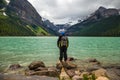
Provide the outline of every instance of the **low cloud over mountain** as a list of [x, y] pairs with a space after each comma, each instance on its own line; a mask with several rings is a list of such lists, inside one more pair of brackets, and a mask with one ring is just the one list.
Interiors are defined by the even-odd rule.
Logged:
[[75, 20], [76, 19], [83, 18], [87, 16], [87, 15], [91, 13], [97, 9], [99, 8], [97, 7], [103, 6], [107, 8], [115, 8], [119, 9], [120, 7], [120, 1], [118, 0], [28, 0], [29, 2], [33, 4], [33, 5], [42, 17], [44, 17], [52, 21], [57, 24], [64, 23]]

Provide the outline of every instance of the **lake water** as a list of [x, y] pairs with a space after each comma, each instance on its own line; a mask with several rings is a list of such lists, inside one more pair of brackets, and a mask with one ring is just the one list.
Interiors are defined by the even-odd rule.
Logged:
[[[31, 63], [32, 61], [39, 60], [44, 61], [45, 65], [47, 65], [51, 66], [56, 64], [57, 61], [58, 63], [59, 52], [59, 48], [58, 50], [56, 43], [57, 45], [57, 37], [0, 37], [0, 68], [8, 66], [10, 64], [18, 63], [23, 65], [27, 65]], [[70, 56], [74, 57], [78, 59], [84, 60], [90, 58], [95, 58], [102, 62], [102, 63], [107, 64], [120, 64], [120, 37], [69, 37], [69, 41], [68, 56]]]

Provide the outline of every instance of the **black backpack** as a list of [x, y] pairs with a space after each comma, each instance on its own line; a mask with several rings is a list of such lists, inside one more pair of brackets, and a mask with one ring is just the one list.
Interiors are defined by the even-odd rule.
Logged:
[[67, 46], [68, 45], [67, 41], [67, 37], [66, 36], [62, 36], [60, 43], [61, 46]]

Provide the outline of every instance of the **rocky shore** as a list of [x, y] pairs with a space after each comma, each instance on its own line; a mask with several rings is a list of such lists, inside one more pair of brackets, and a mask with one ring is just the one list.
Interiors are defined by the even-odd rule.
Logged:
[[118, 65], [110, 65], [104, 66], [96, 59], [90, 59], [82, 61], [75, 59], [71, 57], [70, 57], [67, 62], [61, 62], [63, 63], [58, 62], [55, 66], [47, 66], [43, 63], [45, 62], [39, 61], [34, 61], [31, 63], [26, 67], [23, 66], [19, 64], [13, 64], [8, 67], [5, 71], [0, 73], [0, 80], [120, 80], [120, 66]]

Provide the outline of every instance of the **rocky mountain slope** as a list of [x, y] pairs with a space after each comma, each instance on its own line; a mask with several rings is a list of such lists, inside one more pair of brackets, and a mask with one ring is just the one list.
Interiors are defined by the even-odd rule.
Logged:
[[32, 24], [41, 25], [42, 27], [43, 23], [41, 17], [30, 3], [26, 0], [11, 0], [8, 6], [7, 7], [7, 14], [11, 16], [15, 16], [16, 18], [16, 16], [20, 18], [24, 21], [30, 24]]
[[[51, 35], [51, 31], [52, 32], [54, 36], [54, 32], [53, 30], [49, 30], [45, 25], [42, 20], [42, 18], [37, 12], [31, 4], [26, 0], [11, 0], [9, 4], [4, 7], [5, 8], [4, 12], [8, 15], [6, 16], [2, 14], [0, 16], [0, 23], [1, 21], [0, 25], [1, 23], [0, 28], [0, 35], [4, 36], [8, 35], [7, 36], [26, 36], [30, 35], [28, 36], [34, 36], [32, 35], [36, 36]], [[4, 2], [5, 2], [5, 0], [1, 0]], [[2, 5], [1, 2], [0, 5]]]
[[120, 19], [119, 10], [115, 9], [107, 9], [103, 7], [101, 7], [93, 13], [86, 19], [84, 20], [80, 23], [76, 24], [72, 26], [67, 30], [67, 34], [70, 35], [72, 35], [79, 36], [77, 35], [82, 36], [120, 36]]
[[53, 23], [48, 20], [49, 19], [44, 19], [43, 22], [46, 27], [50, 30], [51, 30], [51, 34], [58, 35], [59, 35], [57, 26]]

